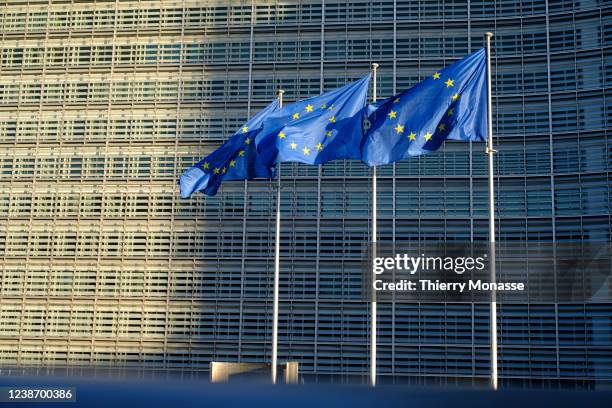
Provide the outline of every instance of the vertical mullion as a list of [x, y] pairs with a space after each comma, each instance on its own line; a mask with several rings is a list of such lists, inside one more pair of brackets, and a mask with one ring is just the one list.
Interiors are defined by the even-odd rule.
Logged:
[[[474, 238], [474, 203], [473, 168], [473, 143], [470, 139], [468, 149], [468, 171], [469, 193], [469, 228], [470, 244], [473, 244]], [[476, 357], [475, 334], [475, 305], [472, 301], [470, 308], [470, 314], [471, 328], [470, 332], [471, 336], [471, 366], [472, 376], [476, 377]], [[472, 52], [471, 16], [471, 0], [467, 0], [467, 25], [468, 47], [468, 53]]]
[[[546, 0], [545, 8], [546, 18], [546, 50], [547, 82], [548, 121], [549, 141], [549, 160], [550, 182], [551, 204], [551, 222], [553, 245], [553, 259], [556, 259], [556, 215], [554, 193], [555, 195], [554, 160], [554, 145], [552, 121], [552, 97], [550, 43], [550, 15], [549, 0]], [[558, 305], [558, 299], [555, 299], [554, 305], [555, 311], [555, 347], [557, 378], [560, 374], [559, 346]], [[555, 289], [557, 285], [557, 273], [556, 262], [553, 262], [553, 280]], [[575, 31], [575, 21], [572, 14], [572, 24]], [[526, 229], [529, 228], [527, 221]]]
[[[393, 57], [392, 68], [392, 94], [397, 95], [397, 0], [393, 0], [393, 48], [392, 53]], [[396, 178], [397, 174], [396, 163], [394, 162], [392, 166], [392, 246], [394, 254], [396, 250], [396, 219], [397, 215], [396, 204], [396, 197], [397, 191]], [[396, 330], [396, 304], [394, 300], [391, 304], [391, 374], [393, 378], [395, 377], [396, 357], [395, 359], [396, 344], [395, 338]]]
[[[316, 238], [316, 246], [317, 252], [315, 270], [316, 277], [315, 288], [314, 336], [314, 345], [313, 368], [314, 373], [317, 373], [318, 361], [318, 343], [319, 327], [318, 322], [319, 312], [320, 260], [321, 234], [320, 235], [322, 203], [321, 201], [322, 187], [322, 165], [318, 165], [317, 194]], [[320, 51], [320, 66], [319, 90], [322, 94], [324, 90], [324, 59], [325, 37], [325, 0], [322, 0], [321, 8]]]
[[[184, 36], [185, 26], [185, 22], [181, 20], [181, 37], [179, 54], [178, 83], [178, 87], [176, 113], [176, 122], [174, 152], [174, 163], [173, 180], [177, 180], [179, 176], [178, 171], [178, 155], [181, 124], [181, 103], [184, 92], [182, 75], [183, 71], [183, 62], [185, 58]], [[172, 208], [170, 224], [169, 246], [167, 288], [170, 288], [172, 284], [173, 260], [172, 258], [174, 242], [175, 222], [175, 215], [177, 195], [177, 184], [173, 183]], [[163, 347], [164, 351], [164, 364], [167, 368], [168, 352], [169, 323], [171, 314], [170, 311], [170, 290], [166, 290], [166, 297], [165, 313], [166, 313]], [[186, 8], [185, 0], [183, 0], [181, 7], [184, 16]], [[148, 213], [148, 222], [150, 219], [150, 210]], [[153, 177], [152, 170], [150, 176]], [[192, 354], [191, 348], [189, 353]]]

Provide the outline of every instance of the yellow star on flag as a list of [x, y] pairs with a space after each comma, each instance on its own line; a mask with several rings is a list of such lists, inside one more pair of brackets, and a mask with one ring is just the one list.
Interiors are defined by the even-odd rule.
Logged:
[[400, 98], [399, 97], [395, 99], [394, 102], [395, 103], [399, 103], [400, 102]]
[[250, 138], [248, 138], [245, 140], [245, 144], [248, 145], [249, 145], [251, 141]]
[[440, 131], [444, 131], [445, 129], [445, 124], [441, 123], [438, 127], [438, 128]]
[[448, 116], [452, 116], [454, 113], [454, 108], [450, 108], [448, 111]]
[[331, 132], [333, 131], [327, 131], [326, 133], [326, 137], [331, 137], [333, 133]]
[[454, 86], [454, 80], [453, 80], [449, 78], [445, 83], [448, 89], [448, 87], [450, 87]]
[[393, 129], [399, 134], [401, 134], [404, 130], [404, 126], [403, 126], [399, 124]]
[[388, 115], [390, 119], [392, 119], [396, 118], [396, 116], [397, 112], [393, 111], [390, 111]]
[[298, 145], [294, 142], [293, 141], [290, 145], [290, 146], [292, 150], [296, 150], [297, 146]]
[[316, 146], [317, 150], [320, 151], [321, 151], [323, 147], [322, 143], [318, 143]]
[[210, 163], [206, 162], [203, 164], [203, 168], [205, 169], [209, 169], [209, 164]]
[[304, 147], [303, 150], [304, 155], [309, 155], [310, 151], [310, 149], [306, 147]]
[[299, 119], [299, 112], [298, 114], [297, 112], [293, 114], [293, 119]]
[[460, 94], [456, 93], [452, 96], [452, 100], [454, 101], [458, 100], [459, 96], [459, 95]]
[[429, 141], [431, 139], [432, 135], [431, 133], [427, 132], [424, 137], [426, 141]]
[[332, 116], [329, 120], [330, 123], [335, 123], [336, 121], [335, 116]]
[[305, 109], [306, 109], [307, 112], [312, 112], [314, 107], [312, 106], [314, 105], [308, 104]]
[[432, 76], [434, 80], [440, 79], [440, 74], [439, 72], [435, 72]]
[[409, 140], [411, 140], [411, 141], [416, 139], [416, 133], [412, 132], [408, 135]]
[[244, 150], [240, 150], [238, 154], [240, 156], [244, 156], [245, 152]]
[[214, 168], [213, 170], [214, 174], [218, 174], [220, 170], [219, 168]]
[[231, 160], [229, 165], [231, 166], [229, 167], [235, 167], [236, 162], [235, 160]]
[[225, 174], [227, 169], [225, 168], [227, 167], [223, 167], [222, 169], [222, 173]]
[[334, 104], [332, 103], [328, 108], [328, 110], [332, 110], [334, 108]]
[[327, 108], [327, 104], [325, 102], [323, 105], [322, 103], [321, 109], [326, 109]]
[[280, 132], [278, 135], [280, 139], [282, 139], [286, 138], [286, 136], [284, 132]]
[[242, 129], [242, 133], [247, 133], [249, 128], [247, 126], [243, 126]]

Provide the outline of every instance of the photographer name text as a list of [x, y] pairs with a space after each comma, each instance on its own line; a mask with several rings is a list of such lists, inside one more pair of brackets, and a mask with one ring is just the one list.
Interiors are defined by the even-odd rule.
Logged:
[[416, 280], [409, 280], [403, 279], [395, 282], [385, 282], [382, 280], [373, 280], [373, 287], [375, 291], [419, 291], [446, 292], [453, 292], [462, 293], [465, 291], [521, 291], [525, 290], [525, 284], [521, 282], [485, 282], [481, 280], [469, 280], [465, 282], [441, 282], [437, 280], [422, 279]]

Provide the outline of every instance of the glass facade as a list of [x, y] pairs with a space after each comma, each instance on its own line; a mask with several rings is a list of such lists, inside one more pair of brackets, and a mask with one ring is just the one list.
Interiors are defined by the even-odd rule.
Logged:
[[[179, 199], [178, 174], [212, 150], [283, 87], [287, 103], [334, 88], [367, 74], [372, 62], [379, 63], [379, 98], [412, 86], [437, 69], [483, 46], [485, 31], [493, 31], [494, 125], [496, 144], [498, 239], [562, 242], [611, 240], [610, 177], [612, 154], [608, 122], [612, 116], [612, 2], [601, 0], [445, 0], [157, 1], [5, 0], [0, 20], [0, 366], [113, 367], [206, 371], [211, 360], [269, 361], [275, 198], [273, 182], [226, 182], [216, 198]], [[368, 305], [360, 300], [361, 244], [369, 240], [370, 170], [358, 162], [342, 161], [321, 166], [283, 165], [279, 359], [297, 360], [304, 375], [367, 378], [369, 359]], [[487, 164], [483, 144], [448, 143], [439, 153], [379, 168], [379, 242], [407, 243], [422, 240], [487, 240]], [[592, 385], [612, 381], [612, 304], [499, 305], [499, 363], [501, 383]], [[379, 304], [378, 362], [381, 381], [420, 383], [482, 383], [488, 378], [488, 304]]]

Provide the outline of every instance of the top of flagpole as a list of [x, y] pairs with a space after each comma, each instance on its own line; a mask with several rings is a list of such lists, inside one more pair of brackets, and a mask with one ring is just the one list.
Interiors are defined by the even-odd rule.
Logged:
[[373, 81], [373, 92], [372, 101], [375, 102], [377, 101], [377, 83], [376, 79], [377, 69], [379, 66], [379, 64], [377, 63], [372, 63]]
[[485, 36], [491, 38], [489, 37], [493, 37], [495, 35], [491, 32], [487, 32], [486, 31]]
[[281, 108], [283, 107], [283, 103], [284, 89], [280, 88], [277, 91], [277, 98], [279, 102], [279, 108]]

